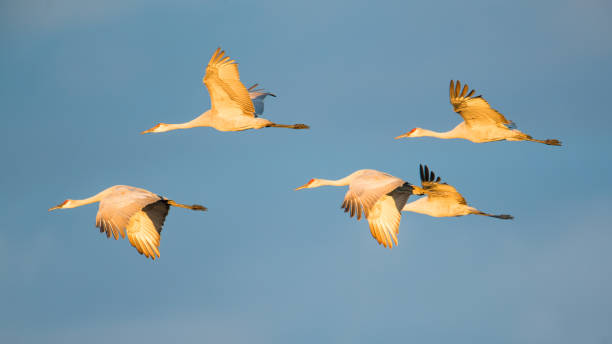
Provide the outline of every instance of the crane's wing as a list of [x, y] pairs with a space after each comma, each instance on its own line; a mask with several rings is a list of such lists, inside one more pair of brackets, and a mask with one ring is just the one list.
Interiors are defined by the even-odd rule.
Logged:
[[405, 183], [380, 199], [369, 212], [368, 221], [372, 236], [381, 244], [389, 248], [393, 248], [393, 242], [398, 245], [397, 235], [399, 232], [399, 228], [401, 217], [401, 209], [403, 208], [412, 192], [412, 188], [409, 183]]
[[240, 109], [244, 115], [253, 117], [255, 110], [248, 91], [240, 80], [237, 63], [228, 56], [224, 56], [225, 52], [218, 48], [209, 61], [203, 81], [207, 87], [211, 98], [212, 109], [221, 110], [231, 108]]
[[467, 204], [465, 200], [462, 196], [453, 186], [440, 182], [440, 177], [436, 177], [433, 171], [430, 171], [427, 165], [420, 165], [420, 175], [422, 187], [427, 195], [429, 199], [441, 201], [441, 200], [452, 201], [462, 204]]
[[266, 92], [263, 88], [255, 89], [258, 85], [257, 83], [247, 89], [250, 97], [253, 103], [255, 111], [255, 117], [262, 115], [264, 110], [264, 100], [266, 96], [271, 96], [276, 97], [274, 93]]
[[345, 196], [342, 207], [352, 217], [356, 215], [359, 221], [363, 213], [368, 220], [371, 232], [375, 239], [387, 247], [392, 247], [393, 245], [391, 238], [397, 243], [397, 236], [401, 216], [400, 212], [407, 200], [412, 190], [409, 184], [398, 178], [382, 172], [376, 171], [367, 171], [366, 173], [355, 179], [350, 184], [349, 189]]
[[491, 107], [485, 99], [481, 96], [472, 97], [472, 96], [476, 90], [471, 90], [468, 95], [467, 91], [469, 88], [466, 83], [461, 91], [461, 85], [459, 80], [454, 86], [454, 81], [451, 79], [450, 86], [450, 102], [453, 106], [455, 112], [459, 113], [463, 118], [467, 125], [489, 124], [504, 125], [510, 127], [514, 125], [514, 123], [508, 120], [500, 113]]
[[131, 217], [127, 227], [127, 235], [130, 242], [138, 251], [139, 253], [144, 254], [147, 258], [151, 257], [153, 259], [160, 256], [159, 250], [160, 240], [160, 236], [164, 222], [169, 210], [169, 206], [167, 200], [161, 200], [147, 205], [142, 210], [137, 212]]
[[96, 226], [109, 237], [113, 236], [116, 240], [120, 236], [124, 239], [126, 231], [130, 242], [141, 254], [154, 259], [159, 256], [159, 243], [161, 230], [169, 208], [166, 200], [159, 196], [143, 189], [126, 186], [119, 186], [100, 201], [99, 208], [96, 218]]

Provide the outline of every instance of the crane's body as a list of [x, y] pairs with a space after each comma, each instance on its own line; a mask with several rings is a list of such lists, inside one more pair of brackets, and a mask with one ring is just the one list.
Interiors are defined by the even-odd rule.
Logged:
[[417, 194], [426, 195], [426, 197], [421, 198], [407, 204], [401, 210], [419, 213], [435, 217], [451, 217], [462, 216], [471, 214], [487, 216], [503, 219], [512, 219], [512, 215], [494, 215], [486, 213], [468, 205], [466, 201], [460, 193], [452, 186], [441, 182], [439, 176], [437, 179], [433, 171], [430, 172], [429, 167], [420, 165], [420, 173], [422, 188], [418, 190]]
[[154, 259], [160, 256], [159, 249], [161, 231], [170, 206], [203, 211], [207, 209], [200, 205], [184, 205], [168, 199], [141, 188], [123, 185], [114, 185], [91, 197], [79, 200], [66, 200], [59, 205], [51, 208], [49, 210], [73, 208], [93, 203], [99, 202], [99, 208], [96, 218], [96, 227], [100, 228], [100, 233], [105, 233], [108, 238], [113, 237], [117, 240], [120, 235], [123, 239], [127, 235], [130, 242], [137, 250], [141, 254]]
[[380, 171], [368, 169], [356, 171], [346, 177], [337, 180], [317, 179], [312, 179], [306, 184], [296, 189], [311, 188], [327, 185], [339, 186], [350, 185], [341, 207], [352, 217], [356, 216], [359, 221], [363, 214], [368, 221], [371, 233], [378, 243], [390, 248], [399, 243], [397, 237], [401, 216], [400, 212], [410, 195], [414, 193], [414, 189], [420, 189], [401, 179]]
[[448, 132], [437, 132], [430, 130], [419, 128], [415, 128], [408, 132], [395, 138], [397, 139], [407, 137], [423, 137], [427, 136], [445, 139], [455, 139], [453, 138], [465, 139], [477, 143], [490, 142], [503, 140], [512, 141], [529, 141], [543, 143], [549, 145], [561, 146], [561, 141], [554, 139], [541, 140], [535, 139], [515, 128], [515, 124], [507, 119], [500, 113], [491, 107], [485, 99], [481, 96], [472, 97], [475, 91], [473, 90], [468, 94], [469, 87], [465, 84], [462, 91], [459, 80], [455, 86], [451, 79], [450, 88], [450, 101], [453, 106], [455, 112], [461, 115], [464, 121]]
[[449, 200], [432, 199], [427, 196], [406, 204], [401, 211], [408, 211], [428, 215], [434, 217], [447, 217], [462, 216], [476, 213], [478, 210], [465, 204], [460, 204], [456, 202]]
[[[271, 93], [264, 93], [254, 89], [252, 94], [240, 81], [237, 63], [226, 55], [218, 48], [213, 55], [207, 67], [203, 82], [207, 86], [211, 99], [211, 109], [203, 113], [193, 120], [185, 123], [175, 124], [160, 123], [152, 128], [142, 132], [141, 134], [155, 132], [155, 133], [198, 127], [211, 127], [221, 131], [241, 131], [249, 129], [260, 129], [266, 127], [276, 127], [296, 129], [309, 129], [306, 124], [296, 124], [290, 125], [278, 124], [257, 116], [263, 112], [263, 99]], [[254, 101], [258, 106], [257, 110], [254, 105]]]

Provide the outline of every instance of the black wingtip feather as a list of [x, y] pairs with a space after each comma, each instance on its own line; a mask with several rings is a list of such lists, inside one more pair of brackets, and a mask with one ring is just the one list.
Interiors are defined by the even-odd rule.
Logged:
[[421, 167], [419, 167], [420, 173], [420, 177], [421, 181], [425, 181], [424, 175], [423, 166], [422, 164], [418, 165]]

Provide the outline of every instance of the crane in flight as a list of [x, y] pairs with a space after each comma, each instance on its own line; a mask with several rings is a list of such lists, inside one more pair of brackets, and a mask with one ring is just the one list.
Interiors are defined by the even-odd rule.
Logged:
[[295, 189], [313, 188], [326, 185], [339, 186], [350, 185], [341, 207], [352, 217], [356, 216], [357, 220], [361, 219], [363, 214], [368, 221], [372, 236], [381, 244], [389, 248], [393, 248], [393, 243], [398, 244], [397, 238], [401, 217], [400, 211], [407, 201], [410, 195], [416, 192], [422, 192], [419, 188], [401, 179], [380, 171], [368, 169], [356, 171], [346, 177], [337, 180], [317, 179], [312, 179], [306, 184]]
[[73, 208], [93, 203], [99, 202], [99, 207], [96, 219], [96, 227], [109, 238], [113, 237], [117, 240], [119, 235], [124, 239], [126, 234], [131, 244], [141, 254], [153, 259], [160, 256], [159, 248], [161, 231], [170, 206], [185, 208], [195, 210], [205, 211], [206, 207], [199, 205], [184, 205], [155, 194], [145, 189], [122, 185], [114, 185], [89, 198], [78, 200], [67, 199], [62, 203], [48, 210]]
[[461, 90], [461, 85], [458, 80], [455, 87], [452, 79], [450, 85], [450, 102], [453, 106], [454, 110], [462, 117], [464, 121], [448, 132], [437, 132], [420, 128], [415, 128], [395, 138], [396, 139], [407, 137], [421, 137], [428, 136], [446, 139], [459, 138], [478, 143], [504, 140], [511, 141], [529, 141], [543, 143], [549, 145], [561, 146], [561, 141], [554, 139], [538, 140], [518, 130], [513, 122], [505, 118], [501, 113], [490, 107], [489, 103], [480, 95], [473, 97], [475, 90], [467, 93], [469, 89], [467, 83]]
[[237, 63], [228, 56], [224, 56], [225, 52], [218, 48], [213, 55], [207, 67], [203, 81], [209, 92], [211, 100], [211, 108], [196, 118], [186, 123], [174, 124], [160, 123], [153, 127], [142, 132], [141, 134], [165, 132], [178, 129], [184, 129], [198, 127], [212, 127], [220, 131], [239, 131], [251, 129], [259, 129], [267, 127], [272, 127], [298, 129], [309, 129], [306, 124], [296, 124], [290, 125], [278, 124], [257, 116], [252, 97], [240, 80]]
[[409, 211], [424, 214], [435, 217], [447, 217], [462, 216], [471, 214], [487, 216], [502, 219], [513, 219], [512, 215], [492, 215], [481, 211], [468, 205], [466, 201], [460, 193], [452, 186], [441, 182], [440, 177], [436, 177], [433, 171], [431, 172], [427, 166], [420, 165], [420, 175], [422, 187], [416, 193], [427, 196], [406, 204], [401, 211]]

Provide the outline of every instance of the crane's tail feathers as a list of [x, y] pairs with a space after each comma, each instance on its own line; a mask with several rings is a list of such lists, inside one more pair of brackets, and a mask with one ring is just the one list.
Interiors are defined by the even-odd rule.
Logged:
[[201, 205], [196, 205], [198, 204], [192, 205], [187, 205], [178, 203], [172, 200], [167, 200], [168, 204], [173, 206], [178, 207], [194, 210], [205, 211], [207, 210], [207, 208]]
[[486, 216], [497, 218], [499, 219], [510, 220], [515, 218], [512, 215], [504, 214], [497, 215], [485, 213], [480, 211], [477, 211], [472, 214]]
[[267, 126], [269, 127], [288, 128], [293, 129], [307, 129], [311, 128], [307, 125], [303, 124], [286, 125], [282, 124], [281, 124], [272, 123]]

